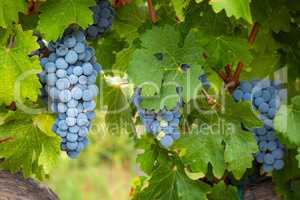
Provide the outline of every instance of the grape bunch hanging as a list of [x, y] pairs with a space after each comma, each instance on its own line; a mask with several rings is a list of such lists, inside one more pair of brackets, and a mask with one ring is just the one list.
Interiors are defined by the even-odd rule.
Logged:
[[52, 112], [58, 113], [58, 117], [52, 129], [62, 138], [61, 149], [66, 152], [72, 158], [77, 157], [81, 151], [85, 148], [88, 143], [87, 135], [91, 126], [91, 120], [95, 118], [95, 113], [96, 103], [94, 100], [98, 93], [98, 88], [96, 84], [97, 75], [101, 70], [101, 66], [97, 63], [94, 50], [87, 45], [84, 32], [80, 30], [76, 31], [72, 30], [66, 33], [65, 33], [61, 40], [49, 43], [48, 48], [50, 53], [48, 57], [41, 58], [40, 61], [43, 71], [40, 75], [40, 79], [44, 86], [45, 94], [48, 97], [47, 102]]
[[259, 152], [255, 156], [257, 162], [261, 164], [264, 172], [271, 172], [274, 170], [279, 170], [284, 167], [284, 163], [283, 159], [284, 155], [284, 147], [279, 141], [275, 134], [275, 131], [273, 127], [273, 121], [276, 114], [281, 104], [285, 101], [286, 97], [286, 90], [284, 90], [280, 81], [275, 81], [265, 80], [259, 81], [253, 80], [255, 81], [241, 81], [240, 85], [233, 93], [233, 97], [235, 101], [251, 101], [253, 106], [260, 114], [260, 119], [263, 121], [264, 125], [263, 127], [256, 128], [252, 130], [256, 140], [259, 148]]
[[87, 29], [86, 31], [86, 35], [88, 40], [93, 40], [99, 37], [100, 37], [107, 31], [111, 28], [113, 21], [115, 17], [115, 12], [110, 3], [106, 0], [97, 0], [95, 6], [91, 8], [91, 9], [93, 13], [94, 24], [90, 25]]
[[182, 99], [178, 102], [176, 107], [170, 110], [166, 109], [167, 108], [162, 109], [158, 112], [151, 111], [143, 109], [140, 105], [142, 101], [141, 93], [141, 89], [139, 88], [135, 90], [133, 102], [137, 109], [140, 117], [144, 125], [146, 132], [154, 136], [160, 143], [164, 148], [170, 148], [176, 139], [177, 141], [180, 137], [180, 133], [179, 126], [181, 114], [180, 109], [182, 106]]

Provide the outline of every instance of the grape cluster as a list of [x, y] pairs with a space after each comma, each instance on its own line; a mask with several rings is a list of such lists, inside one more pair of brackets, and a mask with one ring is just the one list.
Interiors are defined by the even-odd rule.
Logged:
[[259, 81], [253, 80], [255, 81], [241, 81], [240, 86], [235, 90], [233, 94], [233, 98], [237, 101], [251, 101], [253, 106], [260, 114], [260, 118], [264, 123], [264, 127], [256, 128], [252, 130], [257, 142], [259, 147], [259, 151], [256, 155], [256, 161], [262, 164], [264, 172], [271, 172], [275, 169], [276, 170], [281, 170], [284, 166], [283, 158], [284, 156], [284, 147], [280, 143], [278, 139], [275, 134], [275, 131], [273, 127], [273, 120], [280, 106], [286, 99], [287, 94], [280, 81], [275, 81], [265, 80]]
[[107, 0], [97, 0], [96, 2], [96, 6], [92, 7], [94, 23], [87, 28], [86, 33], [87, 39], [92, 40], [103, 35], [106, 31], [110, 29], [115, 16], [115, 11]]
[[136, 89], [133, 101], [134, 105], [137, 107], [139, 116], [142, 120], [145, 127], [146, 132], [151, 134], [158, 139], [160, 143], [163, 147], [167, 148], [171, 147], [174, 141], [180, 138], [179, 124], [181, 115], [180, 112], [180, 108], [182, 105], [182, 101], [178, 102], [176, 107], [172, 110], [162, 109], [157, 113], [152, 111], [148, 111], [140, 107], [140, 104], [142, 100], [141, 93], [141, 89]]
[[52, 112], [58, 113], [58, 117], [52, 129], [62, 138], [61, 149], [67, 152], [70, 158], [74, 158], [78, 156], [80, 152], [88, 143], [87, 135], [91, 125], [91, 120], [95, 118], [95, 114], [94, 110], [96, 105], [94, 98], [98, 93], [98, 88], [95, 83], [96, 83], [97, 74], [101, 71], [101, 66], [96, 61], [94, 50], [87, 46], [85, 36], [83, 31], [78, 30], [65, 33], [62, 39], [56, 42], [50, 42], [48, 48], [50, 53], [48, 57], [41, 58], [40, 61], [43, 71], [39, 76], [44, 86], [44, 95], [48, 96], [47, 102]]

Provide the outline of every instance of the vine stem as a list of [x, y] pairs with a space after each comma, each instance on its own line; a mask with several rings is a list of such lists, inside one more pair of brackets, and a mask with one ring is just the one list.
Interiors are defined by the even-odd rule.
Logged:
[[240, 82], [239, 78], [244, 65], [242, 62], [239, 62], [235, 71], [235, 72], [232, 71], [232, 67], [229, 64], [225, 66], [225, 72], [222, 70], [217, 71], [217, 72], [220, 77], [224, 82], [226, 87], [231, 94], [232, 94], [235, 89], [239, 86]]
[[248, 43], [251, 45], [253, 45], [256, 39], [257, 34], [259, 30], [259, 24], [256, 22], [255, 22], [252, 27], [251, 31], [248, 38]]
[[153, 5], [152, 0], [147, 0], [149, 14], [151, 19], [152, 23], [156, 23], [158, 21], [157, 17], [156, 12]]

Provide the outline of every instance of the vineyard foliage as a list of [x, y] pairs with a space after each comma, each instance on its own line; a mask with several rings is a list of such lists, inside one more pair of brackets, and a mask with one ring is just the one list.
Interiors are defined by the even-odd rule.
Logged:
[[[96, 115], [104, 111], [106, 125], [112, 134], [126, 134], [134, 140], [138, 150], [137, 163], [145, 175], [135, 180], [131, 193], [131, 199], [151, 200], [156, 199], [192, 200], [211, 199], [215, 200], [230, 199], [239, 199], [241, 185], [254, 176], [271, 176], [275, 184], [277, 193], [285, 199], [299, 199], [300, 149], [300, 2], [296, 0], [158, 0], [149, 1], [143, 0], [120, 1], [111, 0], [114, 7], [114, 19], [112, 27], [96, 39], [88, 41], [88, 45], [94, 49], [97, 62], [101, 64], [102, 70], [97, 79], [97, 85], [100, 91], [97, 100]], [[56, 116], [40, 98], [42, 85], [37, 75], [43, 71], [38, 56], [28, 56], [39, 48], [38, 37], [42, 38], [46, 43], [55, 42], [64, 37], [65, 31], [71, 28], [87, 30], [94, 22], [92, 9], [96, 4], [96, 0], [1, 0], [0, 7], [0, 167], [15, 172], [23, 172], [25, 176], [33, 177], [41, 180], [51, 176], [51, 172], [55, 167], [61, 154], [60, 146], [61, 140], [52, 130]], [[235, 101], [232, 94], [242, 80], [264, 80], [280, 80], [288, 95], [285, 103], [279, 107], [273, 122], [275, 134], [279, 141], [284, 147], [284, 169], [266, 173], [254, 159], [260, 148], [255, 137], [249, 130], [264, 126], [259, 114], [250, 101]], [[171, 127], [172, 120], [165, 120], [163, 114], [173, 109], [180, 104], [180, 119], [170, 132], [179, 131], [181, 138], [165, 140], [165, 126]], [[160, 122], [157, 133], [146, 134], [147, 130], [140, 129], [141, 125], [146, 125], [147, 118], [141, 114], [145, 110], [155, 114], [156, 123]], [[142, 100], [138, 106], [134, 105], [135, 92], [138, 87]], [[201, 80], [200, 75], [206, 75], [211, 87], [207, 87]], [[93, 129], [91, 134], [101, 134]]]

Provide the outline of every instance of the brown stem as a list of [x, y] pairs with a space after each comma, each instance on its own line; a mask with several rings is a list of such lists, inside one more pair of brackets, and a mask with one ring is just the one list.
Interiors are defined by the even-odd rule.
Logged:
[[259, 30], [259, 25], [256, 21], [252, 27], [252, 29], [248, 38], [248, 41], [249, 45], [253, 45], [256, 39], [257, 34]]
[[223, 81], [226, 82], [227, 82], [227, 78], [226, 74], [222, 71], [219, 71], [217, 72], [220, 77], [220, 79], [221, 77]]
[[13, 111], [16, 111], [17, 109], [16, 102], [13, 101], [8, 107], [7, 105], [8, 109], [9, 109]]
[[130, 1], [132, 0], [113, 0], [112, 3], [114, 8], [118, 8], [126, 5], [132, 2]]
[[233, 79], [235, 81], [239, 81], [239, 78], [244, 65], [243, 64], [242, 62], [239, 62], [237, 66], [237, 68], [234, 74]]
[[5, 138], [1, 138], [0, 140], [0, 144], [3, 143], [13, 140], [13, 137], [7, 137]]
[[156, 23], [158, 21], [157, 17], [156, 12], [153, 5], [152, 0], [147, 0], [148, 5], [148, 9], [149, 13], [152, 23]]
[[232, 69], [230, 64], [228, 64], [225, 66], [225, 70], [227, 77], [231, 77], [232, 75]]
[[240, 80], [239, 80], [241, 72], [243, 68], [243, 63], [241, 62], [239, 62], [237, 66], [237, 68], [235, 72], [233, 74], [232, 68], [230, 64], [227, 64], [225, 67], [225, 71], [221, 70], [217, 71], [218, 75], [221, 77], [225, 84], [226, 89], [232, 94], [237, 87], [239, 86], [240, 82]]

